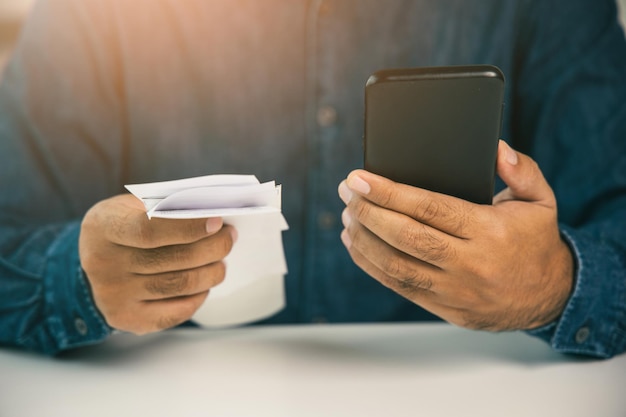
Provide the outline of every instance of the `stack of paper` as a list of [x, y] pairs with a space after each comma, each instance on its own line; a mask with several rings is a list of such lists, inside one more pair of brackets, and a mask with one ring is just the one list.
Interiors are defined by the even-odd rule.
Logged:
[[211, 175], [200, 177], [155, 183], [126, 185], [127, 189], [144, 203], [149, 219], [154, 217], [176, 219], [222, 217], [225, 224], [230, 224], [237, 230], [238, 238], [226, 260], [226, 276], [224, 281], [212, 289], [206, 301], [193, 317], [199, 324], [210, 327], [220, 327], [246, 323], [268, 317], [281, 310], [285, 306], [284, 285], [284, 276], [287, 270], [282, 241], [282, 232], [288, 228], [281, 211], [281, 187], [272, 182], [260, 183], [254, 175]]

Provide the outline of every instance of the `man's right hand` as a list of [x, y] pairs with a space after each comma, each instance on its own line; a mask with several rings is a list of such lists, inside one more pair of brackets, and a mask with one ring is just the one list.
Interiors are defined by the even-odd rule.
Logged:
[[223, 281], [226, 267], [222, 261], [230, 251], [236, 238], [236, 230], [230, 226], [224, 226], [220, 218], [204, 219], [148, 219], [143, 204], [135, 197], [129, 194], [116, 196], [98, 203], [87, 212], [82, 222], [79, 243], [79, 252], [81, 264], [90, 284], [96, 305], [109, 325], [113, 328], [138, 334], [144, 334], [175, 326], [189, 319], [202, 304], [208, 295], [210, 289]]

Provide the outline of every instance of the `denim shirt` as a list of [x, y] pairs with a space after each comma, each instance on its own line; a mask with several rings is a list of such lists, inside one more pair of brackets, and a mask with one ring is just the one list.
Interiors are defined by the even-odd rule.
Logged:
[[376, 282], [354, 265], [339, 238], [343, 205], [337, 195], [337, 186], [350, 170], [362, 166], [363, 88], [370, 73], [383, 68], [486, 63], [500, 66], [507, 78], [502, 137], [519, 150], [534, 157], [556, 194], [561, 232], [576, 260], [575, 288], [559, 320], [528, 333], [540, 337], [558, 351], [606, 358], [626, 350], [626, 47], [612, 0], [517, 0], [263, 0], [132, 0], [45, 0], [38, 3], [24, 29], [0, 88], [0, 343], [51, 354], [104, 340], [112, 331], [95, 306], [79, 260], [77, 244], [82, 216], [95, 202], [125, 191], [122, 185], [219, 173], [250, 173], [283, 184], [283, 210], [291, 229], [283, 235], [289, 271], [286, 277], [287, 308], [261, 323], [362, 322], [433, 320], [437, 318]]

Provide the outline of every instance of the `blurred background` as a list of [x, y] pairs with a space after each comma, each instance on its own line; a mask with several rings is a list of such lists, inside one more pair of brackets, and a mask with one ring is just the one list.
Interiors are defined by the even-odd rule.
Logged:
[[0, 0], [0, 72], [9, 56], [13, 44], [17, 38], [21, 26], [31, 7], [35, 0]]
[[[35, 0], [0, 0], [0, 74], [4, 65], [10, 54], [12, 46], [17, 38], [22, 22], [25, 19]], [[622, 24], [626, 27], [626, 0], [618, 0]], [[567, 7], [566, 2], [564, 2], [564, 7]]]

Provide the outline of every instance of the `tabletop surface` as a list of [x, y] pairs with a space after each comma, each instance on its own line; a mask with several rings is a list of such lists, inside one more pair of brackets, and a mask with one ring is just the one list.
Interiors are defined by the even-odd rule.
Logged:
[[522, 333], [495, 334], [463, 330], [447, 324], [378, 324], [374, 325], [323, 325], [256, 327], [221, 330], [178, 329], [141, 337], [125, 334], [115, 335], [101, 345], [80, 349], [54, 359], [8, 349], [0, 349], [0, 416], [14, 417], [77, 416], [291, 416], [509, 416], [626, 417], [626, 354], [607, 360], [593, 360], [557, 354], [542, 342]]

